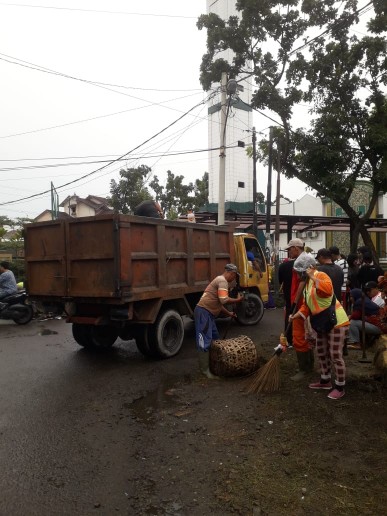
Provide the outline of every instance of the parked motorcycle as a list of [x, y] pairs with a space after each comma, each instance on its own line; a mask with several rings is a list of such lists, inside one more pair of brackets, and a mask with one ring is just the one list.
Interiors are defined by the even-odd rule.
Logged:
[[33, 307], [26, 303], [27, 295], [25, 290], [21, 290], [16, 293], [5, 297], [5, 298], [0, 299], [0, 319], [13, 320], [17, 324], [24, 325], [30, 322], [33, 317], [34, 313]]

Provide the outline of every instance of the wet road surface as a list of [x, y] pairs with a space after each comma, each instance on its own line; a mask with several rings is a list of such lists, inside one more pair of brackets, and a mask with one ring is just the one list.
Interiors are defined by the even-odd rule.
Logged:
[[[182, 425], [186, 420], [184, 414], [190, 410], [184, 400], [176, 401], [175, 392], [198, 376], [192, 322], [188, 321], [183, 349], [177, 357], [163, 361], [151, 361], [139, 354], [134, 342], [118, 342], [110, 352], [90, 353], [79, 347], [72, 338], [71, 327], [62, 320], [39, 321], [34, 320], [27, 326], [18, 326], [4, 321], [0, 322], [0, 494], [0, 515], [153, 514], [196, 514], [194, 509], [185, 509], [172, 497], [160, 502], [166, 507], [147, 505], [144, 500], [144, 489], [152, 493], [157, 467], [153, 465], [153, 477], [146, 480], [150, 485], [142, 485], [141, 501], [136, 494], [136, 483], [149, 458], [143, 437], [148, 424], [152, 426], [152, 440], [170, 439], [170, 429], [164, 427], [162, 422], [156, 423], [156, 415], [172, 408]], [[232, 326], [228, 335], [260, 333], [277, 332], [282, 323], [281, 310], [266, 314], [259, 326], [246, 329]], [[161, 467], [168, 465], [168, 443], [164, 444], [157, 459]], [[179, 493], [179, 483], [177, 479], [171, 489]], [[149, 507], [145, 512], [138, 509], [143, 506]], [[137, 503], [128, 503], [137, 496]]]

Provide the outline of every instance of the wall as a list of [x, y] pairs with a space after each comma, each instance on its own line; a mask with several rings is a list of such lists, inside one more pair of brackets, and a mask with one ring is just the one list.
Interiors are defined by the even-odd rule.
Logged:
[[[248, 157], [244, 148], [226, 149], [225, 194], [225, 201], [238, 202], [253, 202], [253, 190], [252, 186], [253, 178], [252, 172], [253, 168], [252, 159]], [[217, 107], [220, 103], [220, 90], [217, 95], [208, 103], [209, 112], [208, 135], [208, 147], [217, 149], [209, 153], [209, 162], [208, 166], [209, 178], [209, 203], [218, 203], [219, 193], [219, 150], [221, 139], [221, 111]], [[251, 141], [251, 133], [247, 133], [246, 129], [252, 129], [252, 110], [246, 111], [246, 104], [240, 103], [240, 107], [232, 107], [226, 124], [226, 146], [237, 144], [238, 140], [243, 141], [248, 145]], [[235, 8], [235, 1], [229, 0], [207, 0], [207, 13], [212, 12], [219, 15], [224, 20], [228, 19], [230, 15], [239, 16]], [[237, 94], [248, 106], [251, 101], [251, 86], [243, 80], [240, 84], [245, 88], [243, 92]], [[234, 54], [230, 51], [225, 51], [216, 56], [231, 62]], [[244, 183], [244, 188], [238, 188], [238, 182]], [[220, 88], [220, 83], [214, 83], [213, 88]]]

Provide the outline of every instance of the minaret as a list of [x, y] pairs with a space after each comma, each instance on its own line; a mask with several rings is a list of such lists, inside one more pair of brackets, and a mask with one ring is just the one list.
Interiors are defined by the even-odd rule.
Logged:
[[[247, 156], [245, 148], [241, 147], [226, 149], [225, 194], [225, 202], [253, 202], [253, 179], [252, 174], [253, 166], [252, 159]], [[232, 105], [227, 121], [226, 130], [226, 146], [235, 146], [239, 140], [245, 142], [246, 146], [251, 142], [252, 134], [246, 131], [252, 129], [252, 112], [249, 106], [251, 101], [251, 79], [237, 83], [244, 89], [237, 94], [243, 102], [239, 101]], [[208, 128], [208, 147], [217, 149], [209, 153], [209, 163], [208, 167], [209, 179], [209, 203], [218, 203], [219, 185], [219, 157], [221, 117], [220, 103], [221, 99], [220, 83], [212, 84], [213, 89], [219, 88], [218, 93], [210, 102], [208, 108], [209, 121]], [[235, 6], [236, 0], [207, 0], [207, 14], [213, 12], [226, 21], [231, 16], [241, 16]], [[217, 56], [231, 62], [233, 58], [233, 51], [227, 50]]]

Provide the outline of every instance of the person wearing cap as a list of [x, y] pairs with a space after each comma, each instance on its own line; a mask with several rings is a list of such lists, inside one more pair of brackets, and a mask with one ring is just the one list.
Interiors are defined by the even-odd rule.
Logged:
[[330, 278], [332, 282], [334, 290], [335, 295], [337, 300], [341, 302], [342, 296], [342, 289], [344, 282], [344, 274], [342, 268], [338, 265], [333, 262], [331, 253], [329, 249], [323, 248], [318, 250], [316, 257], [316, 259], [319, 264], [317, 269], [327, 274]]
[[[336, 299], [334, 303], [337, 323], [328, 333], [317, 333], [316, 347], [321, 375], [319, 381], [309, 384], [309, 388], [317, 390], [329, 390], [328, 398], [337, 400], [344, 396], [345, 376], [345, 363], [343, 357], [343, 347], [348, 332], [349, 322], [347, 315], [340, 302]], [[334, 294], [332, 282], [329, 276], [315, 268], [315, 260], [312, 255], [305, 254], [296, 259], [293, 269], [301, 276], [306, 274], [307, 278], [304, 291], [304, 299], [301, 307], [290, 319], [294, 321], [300, 320], [304, 321], [310, 316], [321, 312], [331, 306]], [[332, 365], [335, 373], [335, 386], [333, 387], [331, 379]]]
[[378, 287], [378, 283], [374, 281], [370, 281], [366, 283], [364, 287], [364, 291], [369, 298], [376, 304], [380, 307], [384, 307], [385, 306], [385, 302], [380, 291]]
[[[292, 344], [296, 352], [298, 367], [298, 371], [295, 375], [291, 376], [291, 380], [296, 381], [301, 381], [307, 373], [313, 370], [314, 364], [314, 356], [310, 341], [306, 339], [304, 321], [300, 319], [293, 321], [291, 326]], [[301, 278], [293, 268], [287, 268], [283, 273], [291, 275], [290, 300], [290, 308], [288, 313], [285, 312], [285, 330], [289, 320], [289, 316], [295, 307], [296, 297]], [[288, 252], [289, 260], [295, 260], [302, 256], [312, 256], [304, 251], [304, 243], [300, 238], [296, 238], [289, 241], [285, 248]], [[302, 301], [302, 296], [298, 299], [297, 308], [301, 307]], [[282, 284], [285, 281], [284, 274], [281, 275]]]
[[217, 377], [211, 373], [209, 365], [209, 351], [211, 346], [212, 340], [219, 339], [219, 333], [214, 319], [222, 313], [230, 317], [235, 317], [235, 313], [227, 310], [225, 305], [229, 304], [240, 303], [244, 299], [243, 295], [236, 298], [229, 297], [229, 288], [231, 283], [235, 282], [239, 273], [236, 265], [231, 263], [226, 265], [223, 274], [216, 277], [206, 288], [195, 308], [194, 313], [196, 344], [198, 353], [200, 370], [208, 379], [216, 379]]

